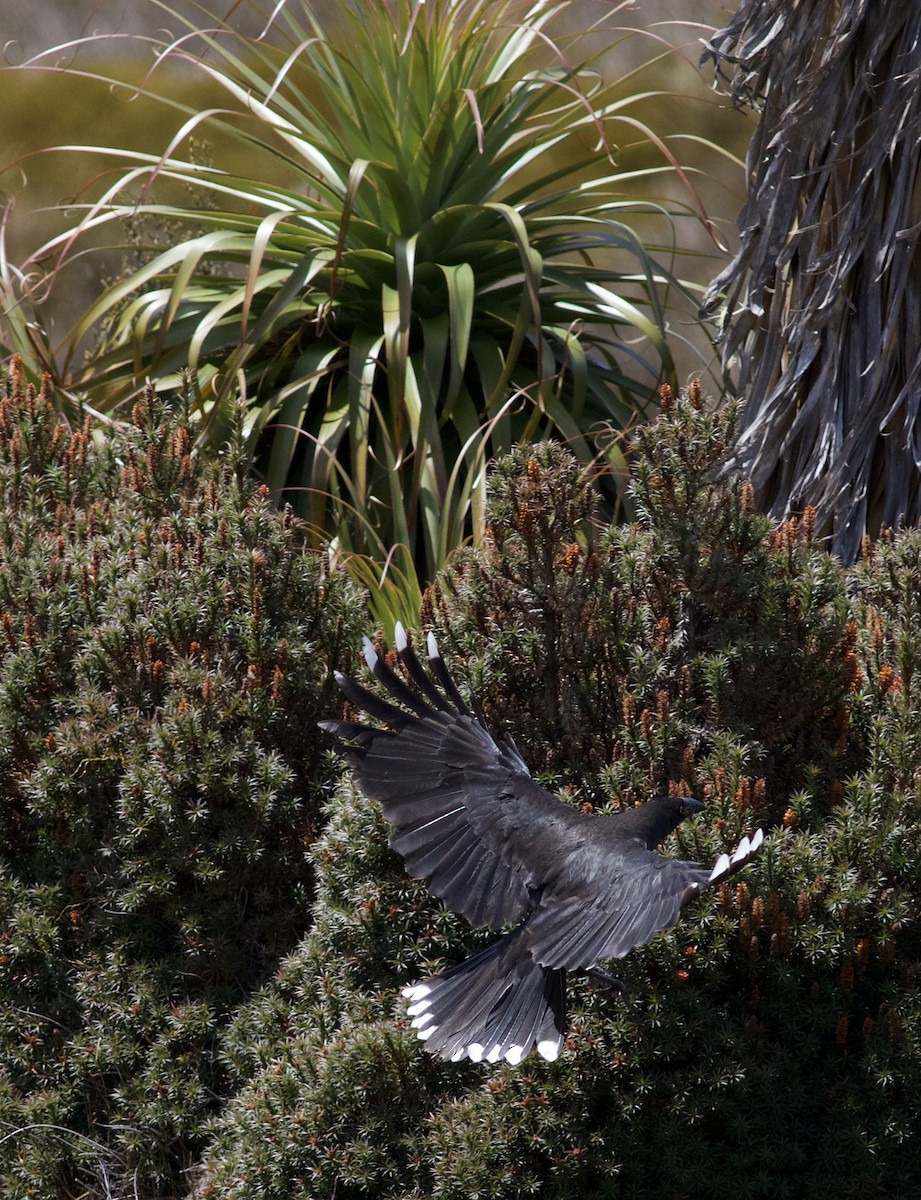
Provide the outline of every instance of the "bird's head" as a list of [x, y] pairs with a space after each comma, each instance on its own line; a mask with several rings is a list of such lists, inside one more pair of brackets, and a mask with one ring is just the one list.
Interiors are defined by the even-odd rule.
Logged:
[[678, 816], [676, 824], [700, 811], [705, 807], [704, 803], [691, 797], [677, 797], [678, 807]]
[[651, 849], [655, 847], [687, 818], [700, 811], [705, 807], [701, 801], [685, 796], [659, 796], [631, 810], [629, 824], [635, 825], [637, 832]]

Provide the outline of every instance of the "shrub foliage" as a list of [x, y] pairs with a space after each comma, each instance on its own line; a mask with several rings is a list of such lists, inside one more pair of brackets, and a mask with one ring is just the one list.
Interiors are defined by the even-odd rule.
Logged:
[[297, 525], [241, 481], [236, 444], [210, 465], [191, 452], [182, 419], [143, 399], [130, 430], [105, 436], [69, 428], [16, 372], [0, 406], [0, 770], [0, 1187], [13, 1196], [226, 1200], [517, 1197], [762, 1197], [915, 1195], [921, 1182], [913, 1136], [921, 1116], [917, 814], [921, 534], [886, 533], [846, 572], [816, 544], [811, 514], [777, 528], [753, 510], [751, 489], [719, 469], [733, 442], [735, 411], [665, 394], [662, 417], [638, 435], [634, 525], [608, 529], [597, 522], [586, 468], [554, 444], [520, 449], [494, 466], [484, 543], [459, 555], [425, 596], [421, 624], [437, 628], [446, 654], [479, 694], [494, 728], [511, 731], [535, 772], [572, 802], [601, 809], [675, 788], [708, 800], [706, 814], [677, 832], [668, 851], [705, 861], [759, 823], [771, 831], [759, 861], [617, 967], [631, 990], [626, 1000], [574, 978], [568, 1049], [558, 1062], [495, 1067], [430, 1057], [405, 1023], [398, 986], [469, 954], [485, 936], [439, 908], [390, 851], [380, 810], [337, 776], [314, 725], [336, 708], [328, 667], [349, 657], [363, 610], [347, 584], [301, 550]]
[[352, 589], [303, 549], [297, 525], [244, 480], [233, 447], [219, 461], [199, 462], [181, 418], [164, 413], [150, 394], [136, 405], [132, 430], [99, 440], [89, 424], [72, 430], [15, 367], [0, 402], [0, 931], [0, 1190], [6, 1195], [77, 1196], [108, 1178], [137, 1179], [142, 1195], [175, 1188], [201, 1148], [203, 1123], [227, 1089], [215, 1042], [217, 1030], [241, 998], [267, 978], [307, 925], [313, 873], [305, 851], [317, 828], [319, 796], [330, 771], [315, 719], [329, 708], [329, 669], [353, 644], [361, 613]]
[[403, 1020], [397, 985], [459, 959], [481, 943], [481, 934], [439, 910], [386, 848], [387, 828], [377, 810], [345, 782], [330, 802], [330, 824], [313, 849], [319, 886], [313, 931], [272, 982], [246, 1005], [225, 1036], [226, 1063], [240, 1091], [217, 1122], [201, 1191], [205, 1197], [480, 1197], [801, 1196], [815, 1189], [847, 1196], [913, 1194], [920, 1180], [911, 1134], [919, 1118], [918, 942], [912, 918], [921, 890], [916, 828], [919, 714], [914, 696], [921, 540], [914, 532], [885, 537], [850, 577], [813, 542], [810, 517], [776, 528], [752, 511], [750, 489], [718, 472], [733, 435], [734, 411], [708, 412], [694, 389], [641, 435], [636, 481], [637, 525], [608, 531], [595, 527], [585, 473], [554, 445], [520, 450], [495, 467], [484, 548], [463, 555], [427, 595], [424, 615], [478, 692], [495, 727], [510, 730], [533, 768], [580, 804], [626, 803], [668, 788], [689, 789], [710, 801], [704, 819], [679, 830], [671, 851], [705, 860], [757, 823], [771, 829], [760, 863], [686, 913], [680, 926], [617, 964], [632, 993], [626, 1000], [574, 980], [569, 1051], [554, 1064], [528, 1060], [519, 1068], [444, 1063], [427, 1055]]

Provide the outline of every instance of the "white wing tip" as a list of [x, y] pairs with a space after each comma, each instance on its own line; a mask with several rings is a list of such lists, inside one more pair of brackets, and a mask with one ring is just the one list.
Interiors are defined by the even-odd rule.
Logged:
[[743, 836], [736, 848], [731, 858], [731, 863], [735, 864], [740, 862], [747, 858], [750, 854], [750, 841], [747, 836]]
[[730, 866], [730, 859], [728, 854], [722, 853], [717, 859], [713, 866], [708, 882], [712, 883], [728, 871]]
[[401, 621], [396, 621], [394, 628], [394, 641], [396, 649], [399, 653], [403, 653], [408, 648], [408, 639], [404, 628]]
[[378, 656], [369, 638], [363, 637], [363, 656], [367, 665], [369, 670], [373, 672], [378, 661]]
[[[463, 1049], [459, 1057], [463, 1057], [465, 1051], [471, 1061], [478, 1063], [483, 1060], [484, 1052], [484, 1045], [474, 1042]], [[452, 1062], [454, 1060], [452, 1055]]]
[[513, 1045], [506, 1053], [504, 1057], [509, 1064], [514, 1065], [519, 1065], [526, 1053], [526, 1047], [518, 1045]]
[[427, 636], [427, 651], [429, 659], [435, 659], [440, 658], [440, 651], [434, 633], [430, 631]]
[[401, 994], [406, 998], [412, 1001], [420, 1000], [429, 995], [431, 988], [426, 983], [416, 983], [418, 984], [406, 985], [401, 990]]
[[752, 836], [743, 836], [730, 857], [727, 853], [721, 854], [714, 864], [708, 881], [709, 885], [717, 882], [725, 876], [733, 873], [751, 859], [761, 846], [764, 840], [763, 830], [759, 828]]

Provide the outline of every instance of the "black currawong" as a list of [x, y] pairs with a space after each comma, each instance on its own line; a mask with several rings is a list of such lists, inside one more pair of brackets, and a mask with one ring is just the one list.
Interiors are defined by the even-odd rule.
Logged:
[[368, 668], [391, 694], [387, 701], [337, 672], [336, 681], [350, 703], [387, 727], [348, 721], [322, 721], [322, 727], [337, 737], [363, 793], [380, 802], [395, 831], [390, 841], [411, 875], [424, 880], [430, 892], [473, 924], [497, 930], [516, 920], [518, 925], [480, 953], [453, 968], [404, 989], [413, 1025], [430, 1050], [450, 1059], [518, 1063], [534, 1048], [547, 1060], [558, 1058], [564, 1038], [566, 972], [587, 972], [618, 985], [594, 967], [597, 962], [620, 957], [678, 921], [682, 905], [743, 867], [763, 843], [762, 830], [742, 839], [731, 856], [723, 853], [711, 868], [659, 855], [654, 848], [686, 818], [704, 806], [689, 797], [659, 797], [616, 815], [587, 815], [563, 803], [535, 783], [511, 738], [493, 738], [474, 700], [469, 708], [448, 673], [432, 634], [427, 642], [430, 675], [423, 668], [399, 624], [394, 637], [400, 661], [415, 691], [381, 659], [366, 639], [364, 655]]

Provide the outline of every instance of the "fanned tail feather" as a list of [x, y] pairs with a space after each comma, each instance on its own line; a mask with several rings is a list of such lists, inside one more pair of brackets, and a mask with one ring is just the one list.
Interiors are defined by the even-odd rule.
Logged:
[[455, 1062], [465, 1057], [478, 1061], [519, 1063], [534, 1047], [545, 1060], [556, 1060], [561, 1049], [565, 1024], [565, 970], [541, 967], [528, 953], [525, 930], [519, 929], [452, 969], [403, 989], [403, 993], [410, 1001], [408, 1013], [420, 1039], [425, 1040], [427, 1049]]

